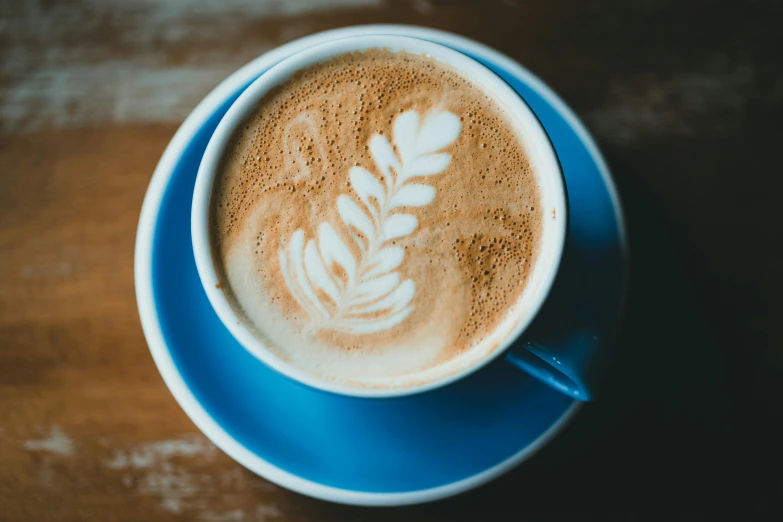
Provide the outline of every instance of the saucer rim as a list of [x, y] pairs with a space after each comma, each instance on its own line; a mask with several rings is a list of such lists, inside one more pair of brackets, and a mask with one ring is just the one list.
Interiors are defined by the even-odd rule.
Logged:
[[614, 209], [625, 274], [616, 325], [620, 323], [624, 314], [628, 283], [628, 258], [626, 226], [617, 190], [605, 161], [588, 131], [569, 107], [539, 78], [509, 57], [485, 45], [452, 33], [421, 27], [391, 24], [374, 24], [328, 30], [303, 37], [266, 52], [234, 72], [207, 95], [188, 116], [171, 139], [156, 167], [148, 187], [141, 210], [135, 245], [134, 268], [136, 296], [142, 328], [154, 361], [167, 387], [190, 419], [214, 444], [240, 464], [268, 480], [293, 491], [324, 500], [354, 505], [381, 506], [407, 505], [432, 501], [455, 495], [482, 485], [512, 469], [543, 447], [569, 422], [583, 405], [576, 400], [545, 430], [532, 442], [510, 457], [478, 473], [451, 483], [420, 490], [386, 493], [366, 492], [329, 486], [302, 478], [271, 464], [242, 445], [218, 424], [195, 397], [174, 362], [163, 334], [152, 284], [152, 260], [156, 225], [165, 193], [174, 169], [193, 138], [212, 116], [216, 108], [236, 92], [239, 87], [252, 81], [258, 73], [293, 52], [322, 41], [340, 37], [373, 34], [399, 35], [425, 39], [469, 53], [474, 57], [488, 61], [522, 80], [546, 100], [576, 133], [584, 144], [600, 173]]

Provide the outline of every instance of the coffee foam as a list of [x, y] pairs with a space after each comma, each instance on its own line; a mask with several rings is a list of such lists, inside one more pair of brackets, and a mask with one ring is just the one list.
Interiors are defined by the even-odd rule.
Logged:
[[[485, 342], [515, 308], [535, 261], [542, 233], [538, 184], [520, 138], [498, 102], [450, 68], [426, 56], [372, 49], [361, 53], [350, 53], [306, 69], [267, 94], [234, 137], [216, 179], [211, 212], [214, 254], [224, 278], [223, 288], [234, 310], [264, 344], [284, 359], [323, 378], [359, 386], [383, 386], [402, 377], [432, 375], [470, 352], [492, 350]], [[383, 169], [378, 163], [377, 137], [386, 138], [398, 160], [406, 154], [395, 129], [402, 119], [416, 113], [418, 125], [406, 128], [422, 131], [439, 117], [446, 123], [429, 134], [432, 145], [447, 144], [428, 153], [451, 156], [443, 169], [435, 174], [409, 180], [421, 190], [415, 203], [426, 201], [434, 188], [434, 199], [419, 206], [403, 206], [389, 213], [414, 217], [416, 228], [383, 244], [401, 255], [401, 262], [385, 274], [393, 290], [403, 297], [394, 302], [397, 308], [366, 311], [356, 320], [333, 321], [334, 300], [316, 284], [297, 287], [296, 278], [306, 263], [292, 264], [299, 234], [302, 252], [311, 240], [316, 259], [330, 265], [321, 245], [325, 223], [360, 266], [369, 234], [349, 226], [337, 200], [348, 198], [366, 213], [353, 169], [362, 167], [385, 188]], [[343, 287], [351, 280], [344, 267], [335, 262], [326, 268], [332, 280]], [[369, 334], [345, 330], [357, 322], [371, 327]], [[326, 310], [327, 322], [313, 320], [319, 306]], [[376, 328], [385, 320], [405, 316], [387, 329]], [[457, 133], [453, 141], [443, 137], [456, 125]], [[414, 288], [412, 294], [401, 287], [409, 280]]]

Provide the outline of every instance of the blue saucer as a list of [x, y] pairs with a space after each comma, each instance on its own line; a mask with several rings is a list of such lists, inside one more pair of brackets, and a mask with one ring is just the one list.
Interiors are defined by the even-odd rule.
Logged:
[[[276, 483], [305, 494], [339, 502], [380, 505], [401, 504], [433, 500], [475, 487], [516, 465], [545, 444], [578, 408], [578, 403], [521, 372], [501, 358], [475, 374], [448, 387], [420, 395], [388, 400], [352, 399], [316, 391], [282, 377], [257, 360], [233, 339], [211, 308], [198, 278], [190, 238], [190, 211], [192, 191], [200, 158], [218, 121], [245, 86], [270, 65], [292, 52], [336, 36], [334, 30], [295, 41], [249, 64], [217, 88], [188, 118], [167, 149], [150, 185], [140, 221], [136, 249], [136, 286], [142, 323], [155, 361], [174, 396], [202, 431], [228, 454], [250, 469]], [[612, 181], [594, 144], [570, 110], [544, 84], [514, 62], [492, 50], [460, 37], [430, 30], [396, 26], [369, 26], [336, 31], [341, 34], [400, 34], [431, 40], [464, 52], [493, 69], [523, 96], [545, 126], [560, 158], [568, 187], [571, 223], [561, 273], [537, 323], [539, 328], [549, 318], [565, 313], [576, 314], [608, 340], [612, 335], [622, 310], [626, 281], [624, 228]]]

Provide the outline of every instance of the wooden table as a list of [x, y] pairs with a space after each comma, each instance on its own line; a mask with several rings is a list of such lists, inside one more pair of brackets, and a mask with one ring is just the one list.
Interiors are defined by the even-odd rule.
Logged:
[[[740, 520], [781, 519], [783, 421], [783, 230], [781, 149], [783, 145], [783, 19], [779, 2], [648, 1], [634, 2], [519, 0], [472, 2], [441, 1], [315, 0], [148, 1], [92, 0], [29, 1], [0, 0], [0, 473], [0, 521], [148, 521], [573, 520], [710, 520], [736, 512]], [[142, 199], [157, 160], [182, 119], [219, 80], [257, 55], [295, 37], [338, 26], [378, 22], [428, 25], [460, 33], [494, 46], [528, 66], [562, 95], [593, 131], [616, 176], [628, 216], [633, 266], [631, 303], [603, 400], [588, 406], [556, 440], [515, 471], [474, 492], [434, 504], [402, 509], [374, 510], [333, 505], [291, 493], [249, 473], [210, 444], [183, 413], [165, 387], [148, 352], [137, 315], [132, 270], [135, 231]]]

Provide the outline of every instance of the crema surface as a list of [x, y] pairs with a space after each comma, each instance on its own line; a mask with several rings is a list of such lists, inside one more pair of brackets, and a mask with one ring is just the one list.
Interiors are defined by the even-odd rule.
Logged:
[[377, 49], [347, 54], [306, 69], [267, 94], [233, 138], [216, 179], [211, 208], [212, 244], [224, 291], [235, 311], [260, 340], [284, 359], [322, 378], [358, 386], [387, 386], [407, 377], [427, 381], [453, 360], [479, 347], [486, 352], [491, 333], [513, 312], [535, 262], [542, 231], [538, 184], [521, 139], [499, 102], [446, 65], [426, 56]]

